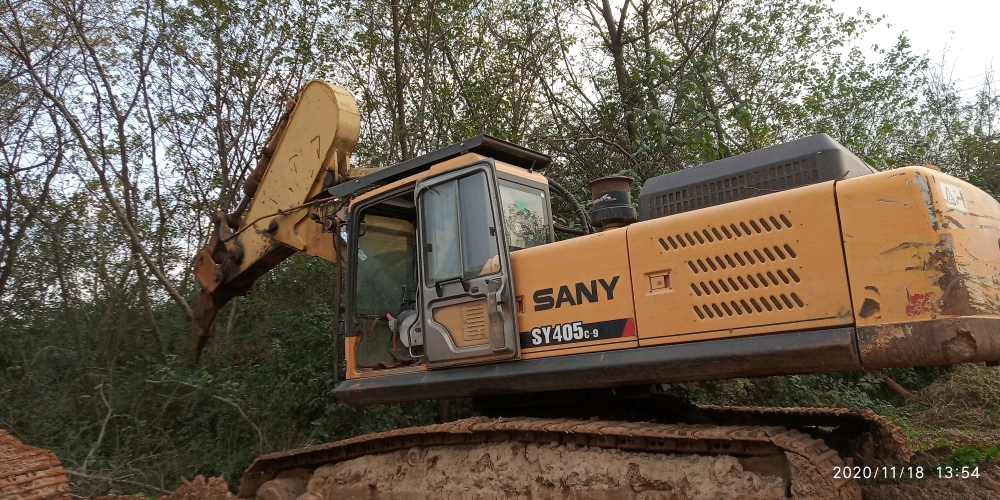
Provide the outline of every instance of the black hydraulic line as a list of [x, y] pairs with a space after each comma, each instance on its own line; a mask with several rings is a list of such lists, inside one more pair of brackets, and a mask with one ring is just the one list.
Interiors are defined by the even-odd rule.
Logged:
[[225, 222], [233, 229], [238, 229], [240, 218], [248, 207], [252, 197], [251, 195], [244, 195], [244, 196], [236, 210], [226, 216]]
[[556, 222], [553, 222], [554, 230], [564, 233], [576, 235], [584, 235], [588, 234], [586, 230], [578, 228], [574, 228], [562, 225]]
[[551, 177], [547, 177], [550, 186], [554, 192], [569, 202], [575, 209], [581, 224], [581, 229], [574, 231], [580, 231], [580, 233], [575, 233], [571, 231], [562, 231], [561, 228], [574, 229], [556, 224], [555, 229], [572, 234], [592, 234], [594, 230], [589, 221], [589, 216], [586, 211], [577, 199], [565, 188]]

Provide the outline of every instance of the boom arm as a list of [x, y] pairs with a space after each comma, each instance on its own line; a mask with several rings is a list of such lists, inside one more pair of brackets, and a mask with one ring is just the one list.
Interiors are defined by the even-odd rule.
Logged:
[[255, 281], [297, 250], [332, 261], [338, 258], [331, 233], [335, 230], [337, 213], [342, 207], [342, 201], [329, 195], [326, 189], [349, 178], [349, 159], [358, 140], [360, 119], [357, 103], [347, 90], [320, 80], [312, 80], [299, 94], [296, 100], [290, 100], [282, 117], [270, 138], [255, 169], [244, 184], [245, 198], [235, 213], [226, 215], [220, 213], [213, 217], [214, 229], [209, 242], [196, 253], [194, 273], [202, 289], [195, 303], [191, 335], [195, 361], [208, 341], [211, 327], [220, 309], [233, 297], [245, 294]]

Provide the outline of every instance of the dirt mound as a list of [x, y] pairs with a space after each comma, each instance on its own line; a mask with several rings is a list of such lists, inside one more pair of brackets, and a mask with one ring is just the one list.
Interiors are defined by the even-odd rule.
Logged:
[[311, 498], [378, 499], [426, 498], [429, 492], [440, 498], [471, 499], [642, 499], [646, 500], [679, 498], [694, 499], [732, 498], [763, 499], [785, 498], [790, 488], [780, 462], [771, 467], [776, 476], [746, 471], [740, 461], [731, 456], [668, 455], [588, 448], [571, 449], [565, 445], [556, 446], [507, 442], [449, 447], [414, 448], [373, 456], [366, 456], [317, 469], [309, 483], [307, 493]]
[[235, 500], [236, 497], [230, 493], [226, 481], [220, 477], [215, 477], [207, 479], [200, 475], [191, 481], [181, 478], [181, 485], [172, 493], [168, 496], [161, 496], [158, 500]]
[[60, 461], [54, 453], [48, 450], [25, 445], [5, 431], [0, 428], [0, 498], [7, 500], [68, 500], [70, 496], [70, 486]]

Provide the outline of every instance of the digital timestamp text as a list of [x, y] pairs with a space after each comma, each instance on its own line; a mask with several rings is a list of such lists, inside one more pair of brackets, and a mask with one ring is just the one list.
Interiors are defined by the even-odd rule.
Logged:
[[902, 467], [886, 466], [881, 467], [859, 466], [834, 466], [834, 478], [855, 479], [922, 479], [926, 477], [936, 477], [942, 479], [968, 479], [980, 477], [979, 467], [959, 467], [941, 466], [930, 468], [919, 466]]

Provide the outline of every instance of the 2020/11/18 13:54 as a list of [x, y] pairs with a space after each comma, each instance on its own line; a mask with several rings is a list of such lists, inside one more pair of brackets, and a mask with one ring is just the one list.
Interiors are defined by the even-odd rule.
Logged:
[[[879, 467], [844, 466], [835, 468], [834, 478], [875, 479], [881, 478], [888, 479], [924, 479], [925, 471], [922, 466], [900, 467], [887, 466]], [[966, 466], [961, 467], [939, 466], [931, 470], [938, 472], [937, 477], [943, 479], [971, 479], [980, 477], [979, 468]]]

